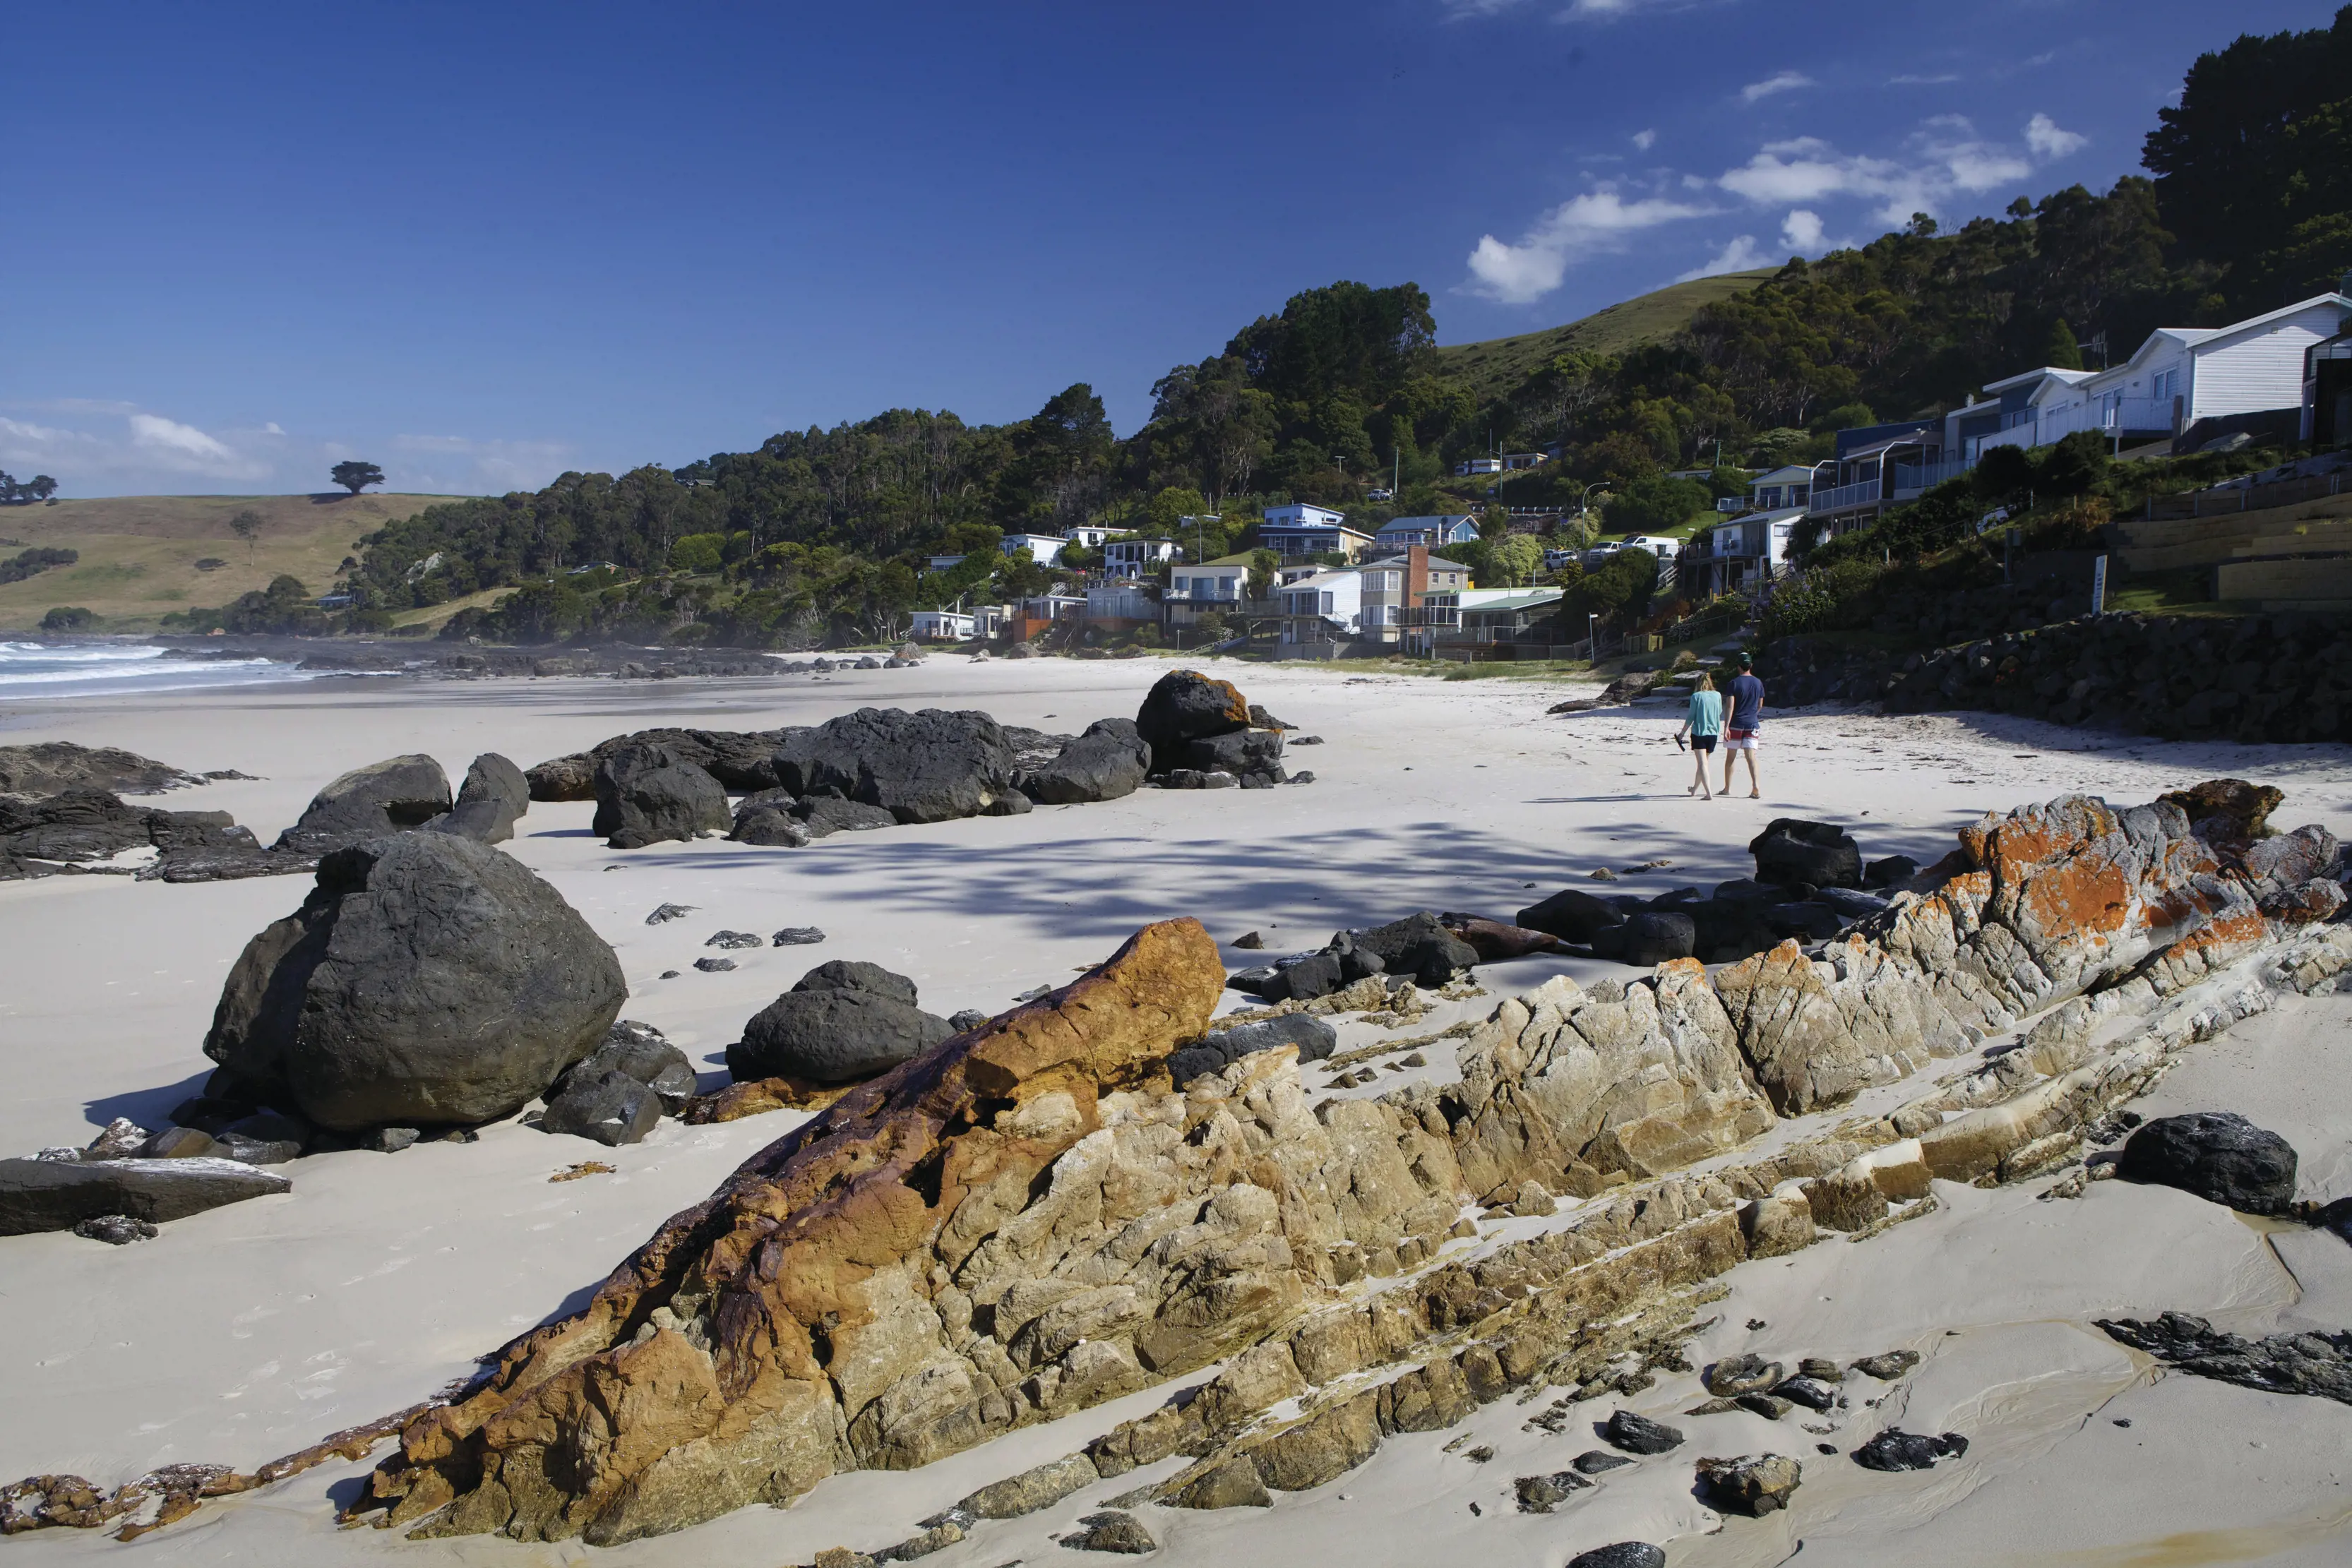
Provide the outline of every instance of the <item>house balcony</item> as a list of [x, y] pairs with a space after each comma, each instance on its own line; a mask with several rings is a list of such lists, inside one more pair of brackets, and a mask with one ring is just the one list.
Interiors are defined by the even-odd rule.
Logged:
[[1899, 501], [1913, 499], [1928, 489], [1965, 474], [1973, 468], [1975, 460], [1969, 456], [1936, 463], [1911, 465], [1898, 464], [1895, 468], [1893, 499]]
[[1885, 498], [1882, 479], [1874, 478], [1858, 483], [1815, 490], [1806, 508], [1807, 516], [1821, 516], [1877, 504]]
[[2115, 440], [2137, 434], [2152, 438], [2179, 434], [2181, 410], [2179, 398], [2103, 398], [2094, 402], [2027, 415], [2010, 427], [1975, 441], [1976, 455], [1994, 447], [2011, 445], [2031, 448], [2052, 444], [2072, 434], [2092, 430]]

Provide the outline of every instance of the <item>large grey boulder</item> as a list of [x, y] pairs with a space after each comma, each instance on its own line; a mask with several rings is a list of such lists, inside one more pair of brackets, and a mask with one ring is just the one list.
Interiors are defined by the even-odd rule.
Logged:
[[537, 801], [583, 801], [595, 799], [595, 775], [599, 765], [611, 755], [636, 745], [662, 745], [680, 760], [709, 771], [730, 793], [748, 793], [773, 788], [776, 782], [770, 761], [777, 746], [793, 731], [787, 728], [753, 732], [718, 731], [681, 728], [658, 728], [605, 739], [589, 751], [549, 759], [527, 770], [530, 799]]
[[631, 849], [667, 841], [690, 841], [705, 831], [728, 832], [733, 825], [725, 791], [714, 777], [699, 767], [683, 760], [666, 746], [648, 744], [625, 747], [603, 758], [594, 775], [597, 810], [591, 827], [614, 848]]
[[502, 843], [512, 837], [517, 821], [527, 812], [530, 801], [529, 783], [521, 769], [500, 754], [487, 753], [474, 758], [450, 812], [429, 825], [436, 831], [462, 835], [485, 843]]
[[403, 832], [327, 854], [302, 907], [254, 937], [231, 971], [204, 1046], [206, 1055], [318, 1124], [339, 1130], [487, 1122], [513, 1113], [604, 1041], [627, 989], [614, 952], [551, 886], [501, 852], [457, 835]]
[[1476, 951], [1445, 927], [1435, 914], [1424, 911], [1384, 925], [1349, 933], [1354, 948], [1381, 957], [1386, 973], [1412, 977], [1421, 985], [1433, 988], [1475, 967], [1478, 960]]
[[1332, 1027], [1321, 1019], [1303, 1013], [1262, 1019], [1208, 1033], [1171, 1053], [1168, 1071], [1179, 1089], [1194, 1078], [1222, 1071], [1225, 1066], [1248, 1055], [1286, 1045], [1296, 1049], [1300, 1062], [1327, 1059], [1336, 1048], [1338, 1037]]
[[1566, 889], [1517, 912], [1514, 923], [1524, 928], [1542, 932], [1577, 945], [1587, 945], [1600, 930], [1625, 923], [1626, 912], [1601, 897], [1576, 889]]
[[2288, 1213], [2294, 1205], [2298, 1166], [2296, 1152], [2284, 1138], [2231, 1112], [2201, 1112], [2154, 1119], [2137, 1129], [2125, 1145], [2116, 1173], [2126, 1180], [2173, 1186], [2246, 1214], [2274, 1216]]
[[41, 797], [79, 788], [121, 794], [152, 793], [205, 782], [195, 774], [115, 747], [90, 747], [69, 742], [45, 742], [0, 747], [0, 793]]
[[1757, 862], [1756, 882], [1783, 886], [1801, 883], [1817, 887], [1862, 887], [1863, 858], [1855, 840], [1837, 825], [1790, 819], [1775, 820], [1748, 845]]
[[115, 1214], [158, 1224], [256, 1197], [291, 1190], [289, 1179], [231, 1159], [200, 1158], [73, 1160], [0, 1159], [0, 1236], [67, 1229], [83, 1221]]
[[1231, 683], [1213, 679], [1192, 671], [1173, 671], [1164, 675], [1150, 689], [1136, 719], [1138, 732], [1153, 751], [1155, 772], [1190, 766], [1184, 760], [1188, 742], [1247, 729], [1251, 722], [1248, 702]]
[[446, 774], [433, 757], [411, 753], [370, 764], [340, 776], [317, 794], [296, 824], [280, 834], [274, 848], [302, 854], [319, 854], [380, 835], [421, 826], [452, 809], [451, 791]]
[[887, 810], [899, 823], [934, 822], [1029, 805], [1025, 796], [1013, 808], [1014, 757], [999, 725], [985, 712], [865, 708], [791, 735], [772, 758], [778, 787], [802, 797], [835, 792], [848, 800]]
[[871, 1077], [911, 1059], [949, 1038], [954, 1031], [949, 1021], [919, 1009], [914, 982], [870, 964], [835, 959], [809, 971], [792, 989], [746, 1023], [743, 1039], [728, 1048], [726, 1062], [736, 1082], [783, 1077], [821, 1083], [848, 1082]]
[[1050, 761], [1023, 775], [1020, 785], [1033, 800], [1045, 804], [1092, 803], [1120, 798], [1140, 788], [1150, 769], [1151, 751], [1133, 721], [1113, 717], [1094, 723], [1080, 736], [1070, 739]]

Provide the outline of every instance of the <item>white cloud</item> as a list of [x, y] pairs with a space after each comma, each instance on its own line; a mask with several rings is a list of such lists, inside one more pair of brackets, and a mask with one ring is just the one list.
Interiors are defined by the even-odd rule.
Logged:
[[1753, 104], [1767, 97], [1815, 86], [1813, 78], [1793, 70], [1786, 70], [1762, 80], [1746, 85], [1738, 94], [1744, 104]]
[[1940, 85], [1957, 82], [1961, 79], [1956, 72], [1932, 75], [1903, 74], [1889, 78], [1889, 85]]
[[2086, 145], [2087, 137], [2060, 129], [2046, 113], [2035, 113], [2029, 121], [2024, 133], [2027, 146], [2035, 157], [2046, 161], [2063, 159]]
[[1675, 281], [1685, 282], [1701, 277], [1749, 270], [1769, 265], [1772, 259], [1762, 252], [1752, 235], [1741, 235], [1735, 237], [1717, 255], [1700, 266], [1678, 275]]
[[201, 468], [237, 463], [236, 455], [217, 439], [193, 426], [152, 414], [134, 413], [128, 418], [133, 444], [170, 459], [191, 460]]
[[1655, 144], [1656, 133], [1654, 129], [1646, 129], [1633, 134], [1630, 139], [1633, 146], [1639, 151], [1647, 152]]
[[1783, 223], [1781, 234], [1783, 245], [1793, 254], [1815, 254], [1822, 244], [1824, 230], [1822, 221], [1817, 214], [1806, 209], [1794, 209], [1789, 213]]
[[1439, 0], [1451, 19], [1461, 20], [1492, 16], [1515, 8], [1522, 4], [1522, 0]]
[[1595, 252], [1622, 249], [1630, 235], [1706, 214], [1708, 209], [1660, 197], [1644, 197], [1628, 203], [1613, 188], [1604, 187], [1570, 200], [1543, 216], [1517, 245], [1506, 244], [1490, 234], [1483, 236], [1468, 259], [1473, 291], [1504, 304], [1528, 303], [1558, 288], [1570, 264]]
[[276, 422], [272, 421], [266, 423], [263, 427], [261, 434], [281, 436], [287, 434]]
[[1842, 154], [1822, 139], [1809, 137], [1768, 143], [1744, 165], [1725, 172], [1716, 182], [1720, 187], [1759, 205], [1807, 204], [1841, 196], [1872, 199], [1879, 220], [1899, 225], [1916, 212], [1936, 213], [1957, 194], [1977, 194], [2022, 178], [2032, 169], [2028, 159], [2014, 149], [1981, 140], [1963, 117], [1945, 116], [1929, 120], [1906, 142], [1902, 158]]

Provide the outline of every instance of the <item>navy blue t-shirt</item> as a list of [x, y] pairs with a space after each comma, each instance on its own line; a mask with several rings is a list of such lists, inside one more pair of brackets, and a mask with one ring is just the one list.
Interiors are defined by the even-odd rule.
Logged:
[[1727, 727], [1741, 730], [1755, 730], [1760, 727], [1760, 718], [1765, 695], [1764, 684], [1751, 673], [1743, 673], [1732, 680], [1728, 688], [1731, 710]]

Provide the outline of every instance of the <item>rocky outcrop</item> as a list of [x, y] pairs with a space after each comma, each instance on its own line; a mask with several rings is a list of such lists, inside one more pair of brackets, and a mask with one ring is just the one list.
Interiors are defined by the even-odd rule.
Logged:
[[202, 777], [117, 747], [89, 747], [71, 742], [47, 742], [0, 747], [0, 793], [42, 798], [72, 790], [97, 790], [118, 795], [155, 793], [205, 782]]
[[287, 1177], [227, 1158], [169, 1157], [62, 1161], [45, 1159], [0, 1159], [0, 1236], [67, 1229], [102, 1217], [121, 1216], [152, 1224], [167, 1222], [228, 1204], [291, 1189]]
[[0, 795], [0, 880], [44, 874], [58, 869], [83, 867], [150, 846], [168, 856], [204, 852], [259, 853], [259, 846], [249, 830], [237, 826], [228, 813], [217, 811], [173, 811], [128, 805], [112, 792], [79, 787], [40, 799]]
[[830, 1086], [871, 1078], [914, 1059], [954, 1033], [947, 1020], [919, 1010], [915, 983], [870, 963], [835, 959], [812, 968], [788, 991], [746, 1023], [742, 1039], [727, 1049], [728, 1070], [739, 1082], [782, 1078]]
[[1196, 766], [1187, 761], [1191, 742], [1247, 730], [1252, 723], [1248, 703], [1231, 683], [1211, 678], [1192, 671], [1173, 671], [1160, 677], [1147, 695], [1135, 720], [1138, 733], [1152, 752], [1154, 773]]
[[688, 841], [706, 832], [727, 832], [732, 825], [726, 795], [718, 779], [700, 767], [685, 761], [666, 746], [647, 743], [622, 747], [600, 759], [593, 780], [597, 809], [591, 829], [613, 848], [635, 849], [663, 841]]
[[1601, 1191], [1607, 1172], [1648, 1176], [1694, 1163], [1749, 1141], [1777, 1120], [1742, 1055], [1731, 1020], [1697, 963], [1686, 959], [1663, 966], [1653, 979], [1586, 990], [1564, 975], [1504, 1004], [1459, 1052], [1461, 1081], [1440, 1092], [1456, 1157], [1469, 1190], [1492, 1201], [1530, 1177], [1587, 1194]]
[[1091, 803], [1121, 798], [1141, 787], [1150, 768], [1151, 750], [1132, 721], [1115, 718], [1094, 722], [1081, 736], [1070, 739], [1048, 763], [1020, 772], [1015, 782], [1033, 799], [1042, 804]]
[[455, 835], [402, 832], [328, 854], [301, 908], [253, 938], [232, 970], [205, 1043], [205, 1055], [320, 1126], [341, 1130], [479, 1123], [514, 1113], [604, 1041], [627, 990], [613, 952], [551, 886], [499, 852]]
[[283, 852], [317, 856], [371, 838], [421, 826], [450, 810], [452, 802], [448, 781], [438, 762], [424, 754], [410, 754], [371, 764], [343, 774], [319, 791], [296, 824], [280, 834], [272, 848]]
[[828, 792], [888, 810], [899, 823], [939, 821], [1030, 805], [1013, 787], [1013, 756], [1000, 726], [986, 713], [866, 708], [791, 735], [772, 756], [777, 787], [803, 797]]
[[[1933, 885], [1908, 887], [1813, 957], [1793, 941], [1713, 977], [1685, 959], [1627, 984], [1557, 982], [1501, 1006], [1461, 1047], [1459, 1085], [1406, 1084], [1378, 1099], [1308, 1100], [1292, 1044], [1241, 1052], [1176, 1087], [1173, 1057], [1205, 1033], [1223, 978], [1212, 941], [1191, 921], [1150, 927], [1075, 985], [972, 1028], [866, 1084], [745, 1164], [709, 1200], [668, 1222], [576, 1312], [513, 1343], [483, 1388], [408, 1422], [362, 1509], [423, 1532], [616, 1542], [803, 1490], [835, 1469], [908, 1467], [1222, 1360], [1217, 1377], [1087, 1446], [1099, 1478], [1185, 1456], [1153, 1495], [1190, 1506], [1232, 1506], [1336, 1479], [1399, 1432], [1432, 1431], [1529, 1385], [1621, 1386], [1624, 1356], [1663, 1365], [1691, 1330], [1689, 1290], [1749, 1258], [1786, 1254], [1839, 1225], [1861, 1239], [1932, 1205], [1929, 1181], [2016, 1181], [2078, 1158], [2084, 1134], [2160, 1075], [2173, 1052], [2264, 1008], [2269, 989], [2330, 988], [2352, 965], [2352, 928], [2266, 918], [2252, 890], [2295, 857], [2258, 873], [2242, 844], [2201, 839], [2174, 807], [2115, 809], [2075, 796], [1977, 822]], [[1790, 1129], [1743, 1157], [1779, 1115], [1811, 1114], [2005, 1030], [2017, 1041], [1885, 1112]], [[1783, 1503], [1801, 1475], [1792, 1460], [1769, 1455], [1702, 1463], [1709, 1499], [1755, 1512]], [[1540, 1217], [1563, 1189], [1587, 1199], [1552, 1224], [1450, 1251], [1481, 1200]], [[1833, 1403], [1836, 1368], [1808, 1362], [1745, 1398]], [[1353, 934], [1365, 1008], [1390, 997], [1384, 958]]]
[[436, 831], [458, 834], [490, 845], [511, 839], [516, 822], [527, 812], [530, 798], [527, 780], [521, 770], [507, 758], [494, 752], [477, 757], [468, 769], [450, 813], [430, 824]]
[[2189, 1314], [2167, 1312], [2155, 1320], [2098, 1320], [2098, 1326], [2112, 1337], [2185, 1372], [2267, 1392], [2311, 1396], [2352, 1404], [2352, 1333], [2284, 1333], [2255, 1341], [2213, 1330], [2207, 1321]]

